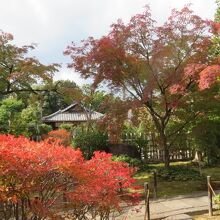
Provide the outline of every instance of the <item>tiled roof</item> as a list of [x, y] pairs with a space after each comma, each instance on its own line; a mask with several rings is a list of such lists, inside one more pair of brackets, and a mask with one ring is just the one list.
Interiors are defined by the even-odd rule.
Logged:
[[96, 120], [100, 119], [103, 115], [103, 114], [97, 112], [93, 112], [91, 113], [91, 117], [89, 117], [89, 114], [81, 113], [59, 113], [58, 111], [58, 113], [52, 116], [47, 116], [43, 118], [43, 121], [46, 122], [59, 122], [66, 121], [64, 122], [79, 121], [87, 121], [88, 117], [89, 118], [92, 120]]
[[76, 107], [76, 105], [80, 105], [77, 103], [73, 103], [73, 104], [62, 110], [60, 110], [48, 116], [42, 118], [43, 121], [46, 122], [78, 122], [87, 121], [88, 119], [92, 120], [96, 120], [101, 119], [102, 116], [103, 118], [103, 114], [99, 113], [100, 112], [92, 111], [87, 109], [81, 105], [79, 106], [84, 110], [81, 112], [77, 112], [71, 111], [73, 112], [68, 112], [69, 109]]

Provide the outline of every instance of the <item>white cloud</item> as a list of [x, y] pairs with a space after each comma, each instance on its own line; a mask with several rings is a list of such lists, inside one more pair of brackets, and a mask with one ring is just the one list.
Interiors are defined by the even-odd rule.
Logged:
[[[77, 42], [90, 36], [100, 37], [108, 32], [109, 26], [119, 18], [128, 21], [132, 15], [142, 12], [145, 4], [150, 4], [154, 19], [160, 22], [164, 22], [169, 15], [172, 8], [180, 8], [190, 2], [190, 0], [18, 0], [1, 0], [0, 29], [14, 34], [16, 43], [21, 44], [38, 43], [38, 48], [33, 54], [37, 56], [42, 62], [48, 63], [52, 62], [61, 63], [67, 63], [69, 59], [62, 55], [63, 50], [73, 41]], [[192, 4], [193, 3], [192, 7], [196, 13], [204, 18], [212, 18], [216, 9], [215, 0], [191, 0]], [[65, 69], [65, 72], [63, 69], [58, 75], [65, 78], [72, 77], [71, 73]], [[80, 78], [74, 78], [80, 82]]]
[[56, 73], [54, 77], [54, 79], [55, 81], [63, 79], [61, 80], [70, 80], [74, 82], [78, 85], [82, 86], [83, 84], [87, 84], [91, 83], [91, 80], [85, 80], [81, 78], [79, 74], [75, 72], [71, 69], [64, 67], [62, 67], [59, 72]]
[[46, 27], [48, 24], [48, 19], [49, 17], [47, 8], [44, 6], [43, 2], [42, 2], [38, 0], [25, 0], [28, 2], [26, 3], [30, 5], [31, 12], [32, 11], [34, 12], [33, 16], [37, 18], [37, 19], [43, 27]]

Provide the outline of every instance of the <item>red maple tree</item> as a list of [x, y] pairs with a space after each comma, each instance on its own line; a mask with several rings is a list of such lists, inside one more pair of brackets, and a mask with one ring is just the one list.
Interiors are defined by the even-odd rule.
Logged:
[[[98, 39], [90, 37], [86, 40], [82, 41], [82, 45], [78, 46], [74, 44], [68, 46], [64, 53], [70, 56], [72, 60], [68, 67], [73, 68], [85, 78], [92, 78], [94, 87], [103, 82], [112, 89], [127, 91], [128, 99], [131, 99], [140, 105], [145, 106], [151, 116], [153, 122], [159, 136], [160, 145], [164, 150], [164, 158], [165, 166], [169, 167], [169, 150], [172, 146], [172, 140], [184, 127], [185, 123], [170, 133], [167, 129], [171, 120], [175, 117], [176, 111], [188, 102], [191, 94], [197, 89], [203, 89], [209, 86], [220, 72], [218, 63], [214, 66], [209, 67], [217, 62], [210, 60], [208, 54], [209, 49], [212, 43], [211, 38], [211, 30], [213, 25], [207, 21], [194, 14], [192, 10], [186, 6], [180, 11], [174, 9], [166, 22], [161, 26], [156, 25], [156, 22], [152, 19], [149, 7], [146, 7], [144, 13], [133, 16], [126, 25], [121, 19], [116, 23], [112, 24], [109, 34]], [[187, 123], [193, 119], [199, 113], [195, 112], [194, 116], [186, 119]]]

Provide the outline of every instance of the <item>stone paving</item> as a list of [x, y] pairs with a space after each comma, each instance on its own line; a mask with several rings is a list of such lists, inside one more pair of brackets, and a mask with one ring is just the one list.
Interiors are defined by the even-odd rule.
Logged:
[[171, 216], [164, 219], [165, 220], [192, 220], [192, 217], [186, 214], [181, 214], [179, 215]]
[[[189, 216], [184, 218], [184, 214], [188, 213], [189, 214], [194, 212], [207, 211], [208, 213], [208, 201], [207, 192], [200, 192], [202, 193], [198, 193], [190, 195], [179, 196], [166, 199], [151, 200], [150, 203], [150, 215], [152, 220], [156, 219], [177, 220], [181, 219], [182, 220], [190, 220]], [[125, 208], [124, 213], [121, 215], [116, 217], [115, 219], [120, 220], [144, 220], [144, 216], [145, 210], [144, 202], [143, 202], [138, 206], [136, 206], [131, 208]]]

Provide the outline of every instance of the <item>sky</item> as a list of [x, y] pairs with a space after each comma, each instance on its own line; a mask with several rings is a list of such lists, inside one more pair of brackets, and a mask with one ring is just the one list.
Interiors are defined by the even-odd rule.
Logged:
[[55, 76], [55, 79], [67, 79], [72, 80], [81, 85], [88, 82], [81, 79], [78, 73], [71, 70], [66, 67], [70, 59], [63, 55], [63, 51], [72, 42], [78, 42], [91, 36], [98, 38], [108, 33], [110, 25], [115, 22], [120, 18], [125, 22], [129, 21], [130, 17], [143, 11], [143, 7], [148, 4], [151, 9], [153, 18], [160, 24], [165, 22], [170, 13], [171, 9], [176, 8], [180, 9], [187, 4], [192, 3], [191, 8], [200, 16], [205, 19], [213, 19], [216, 8], [215, 0], [128, 0], [0, 0], [1, 5], [0, 22], [0, 30], [14, 34], [14, 42], [19, 46], [34, 43], [38, 45], [37, 49], [30, 54], [36, 56], [43, 64], [58, 63], [63, 65]]

